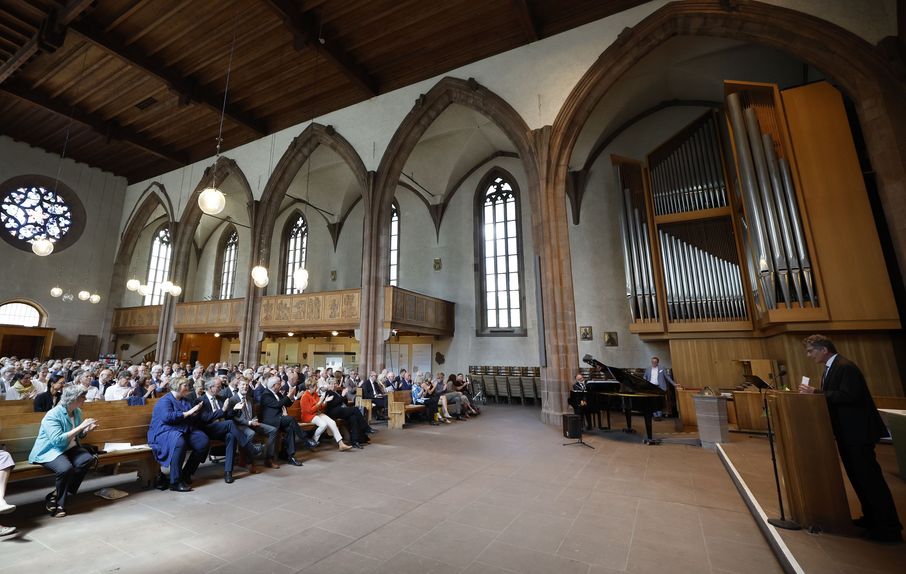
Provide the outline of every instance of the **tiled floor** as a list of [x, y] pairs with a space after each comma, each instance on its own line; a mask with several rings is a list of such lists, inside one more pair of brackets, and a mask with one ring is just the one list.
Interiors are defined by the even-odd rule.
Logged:
[[[203, 467], [194, 493], [144, 491], [119, 477], [94, 479], [67, 509], [72, 513], [64, 519], [50, 519], [40, 512], [40, 504], [26, 504], [3, 521], [21, 527], [21, 536], [0, 542], [0, 572], [185, 572], [430, 573], [506, 574], [511, 572], [601, 574], [625, 571], [669, 573], [780, 572], [778, 565], [715, 454], [684, 444], [642, 445], [621, 434], [585, 437], [596, 450], [564, 445], [560, 430], [538, 422], [538, 410], [529, 407], [489, 406], [479, 419], [441, 427], [419, 425], [403, 430], [382, 430], [364, 451], [340, 453], [325, 446], [315, 455], [306, 455], [304, 468], [284, 467], [253, 476], [239, 475], [233, 486], [222, 483], [218, 466]], [[112, 503], [90, 495], [97, 484], [115, 482], [131, 496]], [[17, 492], [15, 483], [9, 501], [20, 504], [42, 498], [45, 491]]]
[[[906, 544], [892, 545], [877, 544], [858, 538], [859, 531], [854, 529], [850, 536], [827, 534], [811, 534], [804, 530], [777, 530], [802, 567], [808, 572], [818, 572], [832, 574], [876, 574], [885, 573], [898, 574], [906, 571]], [[732, 435], [733, 441], [724, 447], [733, 463], [758, 501], [769, 517], [779, 517], [779, 508], [772, 471], [768, 441], [763, 437], [738, 434]], [[906, 481], [899, 477], [897, 464], [892, 445], [881, 444], [875, 449], [886, 480], [895, 500], [901, 523], [906, 524]], [[861, 514], [857, 499], [843, 473], [852, 516], [857, 516]]]

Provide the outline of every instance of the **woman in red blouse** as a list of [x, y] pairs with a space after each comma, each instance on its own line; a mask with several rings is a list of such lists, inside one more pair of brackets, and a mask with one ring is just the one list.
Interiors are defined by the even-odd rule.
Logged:
[[320, 397], [318, 394], [317, 381], [310, 379], [305, 383], [306, 390], [300, 401], [302, 422], [309, 422], [318, 425], [313, 438], [316, 443], [319, 440], [321, 435], [326, 429], [330, 429], [331, 433], [338, 445], [339, 451], [347, 451], [353, 448], [342, 441], [341, 435], [334, 420], [323, 413], [322, 412], [326, 404], [334, 399], [330, 396]]

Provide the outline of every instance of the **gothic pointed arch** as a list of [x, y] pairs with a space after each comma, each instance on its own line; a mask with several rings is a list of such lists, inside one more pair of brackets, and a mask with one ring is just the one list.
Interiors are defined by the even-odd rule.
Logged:
[[566, 189], [569, 163], [580, 132], [598, 104], [631, 68], [658, 46], [675, 36], [706, 36], [735, 39], [780, 50], [814, 66], [845, 91], [855, 104], [872, 164], [877, 176], [880, 194], [900, 268], [906, 270], [906, 219], [900, 216], [906, 211], [906, 125], [894, 119], [902, 116], [902, 103], [906, 98], [906, 80], [893, 67], [882, 51], [849, 31], [820, 18], [790, 9], [752, 0], [718, 1], [681, 0], [665, 5], [631, 28], [626, 28], [600, 56], [574, 87], [557, 116], [551, 130], [552, 184], [555, 189]]
[[253, 223], [256, 210], [256, 205], [251, 188], [243, 171], [233, 159], [221, 157], [216, 163], [207, 168], [190, 196], [177, 225], [174, 243], [174, 268], [171, 276], [173, 281], [181, 285], [185, 283], [188, 271], [189, 255], [190, 251], [193, 247], [193, 238], [195, 234], [195, 230], [203, 214], [198, 203], [198, 197], [202, 190], [211, 185], [212, 181], [216, 181], [219, 187], [229, 179], [233, 183], [241, 190], [246, 201], [249, 221]]
[[362, 160], [351, 144], [332, 127], [316, 123], [312, 123], [293, 140], [278, 162], [265, 187], [261, 200], [256, 223], [261, 231], [259, 237], [266, 245], [273, 233], [283, 200], [289, 187], [300, 170], [319, 146], [325, 146], [337, 154], [350, 169], [364, 194], [369, 185], [370, 176]]
[[[363, 301], [372, 301], [372, 305], [363, 305], [362, 322], [363, 339], [362, 346], [362, 364], [379, 364], [381, 355], [378, 341], [370, 334], [379, 332], [383, 319], [383, 287], [389, 272], [388, 253], [390, 220], [383, 215], [389, 212], [403, 168], [416, 145], [436, 118], [453, 103], [475, 110], [496, 124], [515, 146], [527, 177], [527, 196], [533, 207], [537, 205], [541, 180], [534, 135], [524, 120], [508, 102], [473, 79], [465, 80], [446, 76], [417, 99], [414, 105], [395, 132], [380, 162], [373, 193], [366, 197], [366, 227], [364, 231], [364, 245], [368, 251], [363, 254]], [[533, 225], [540, 223], [533, 218]]]

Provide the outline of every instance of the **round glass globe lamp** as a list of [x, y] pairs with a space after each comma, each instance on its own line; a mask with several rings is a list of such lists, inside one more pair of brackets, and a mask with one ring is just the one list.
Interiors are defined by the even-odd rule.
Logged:
[[40, 238], [33, 241], [31, 245], [33, 253], [37, 255], [42, 257], [50, 255], [53, 252], [54, 248], [53, 242], [46, 238]]
[[214, 187], [210, 187], [203, 190], [198, 197], [198, 203], [203, 213], [210, 215], [217, 215], [225, 209], [226, 199], [222, 191]]

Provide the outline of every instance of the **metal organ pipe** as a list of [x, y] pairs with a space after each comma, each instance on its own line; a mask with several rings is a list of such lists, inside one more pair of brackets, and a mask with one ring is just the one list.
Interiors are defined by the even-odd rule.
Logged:
[[749, 236], [753, 245], [753, 262], [765, 301], [769, 309], [774, 307], [772, 294], [773, 286], [770, 282], [770, 269], [768, 261], [768, 252], [764, 222], [758, 199], [758, 186], [752, 162], [752, 157], [745, 126], [741, 104], [738, 92], [727, 95], [727, 109], [733, 133], [733, 139], [736, 148], [742, 196], [747, 208], [749, 223]]

